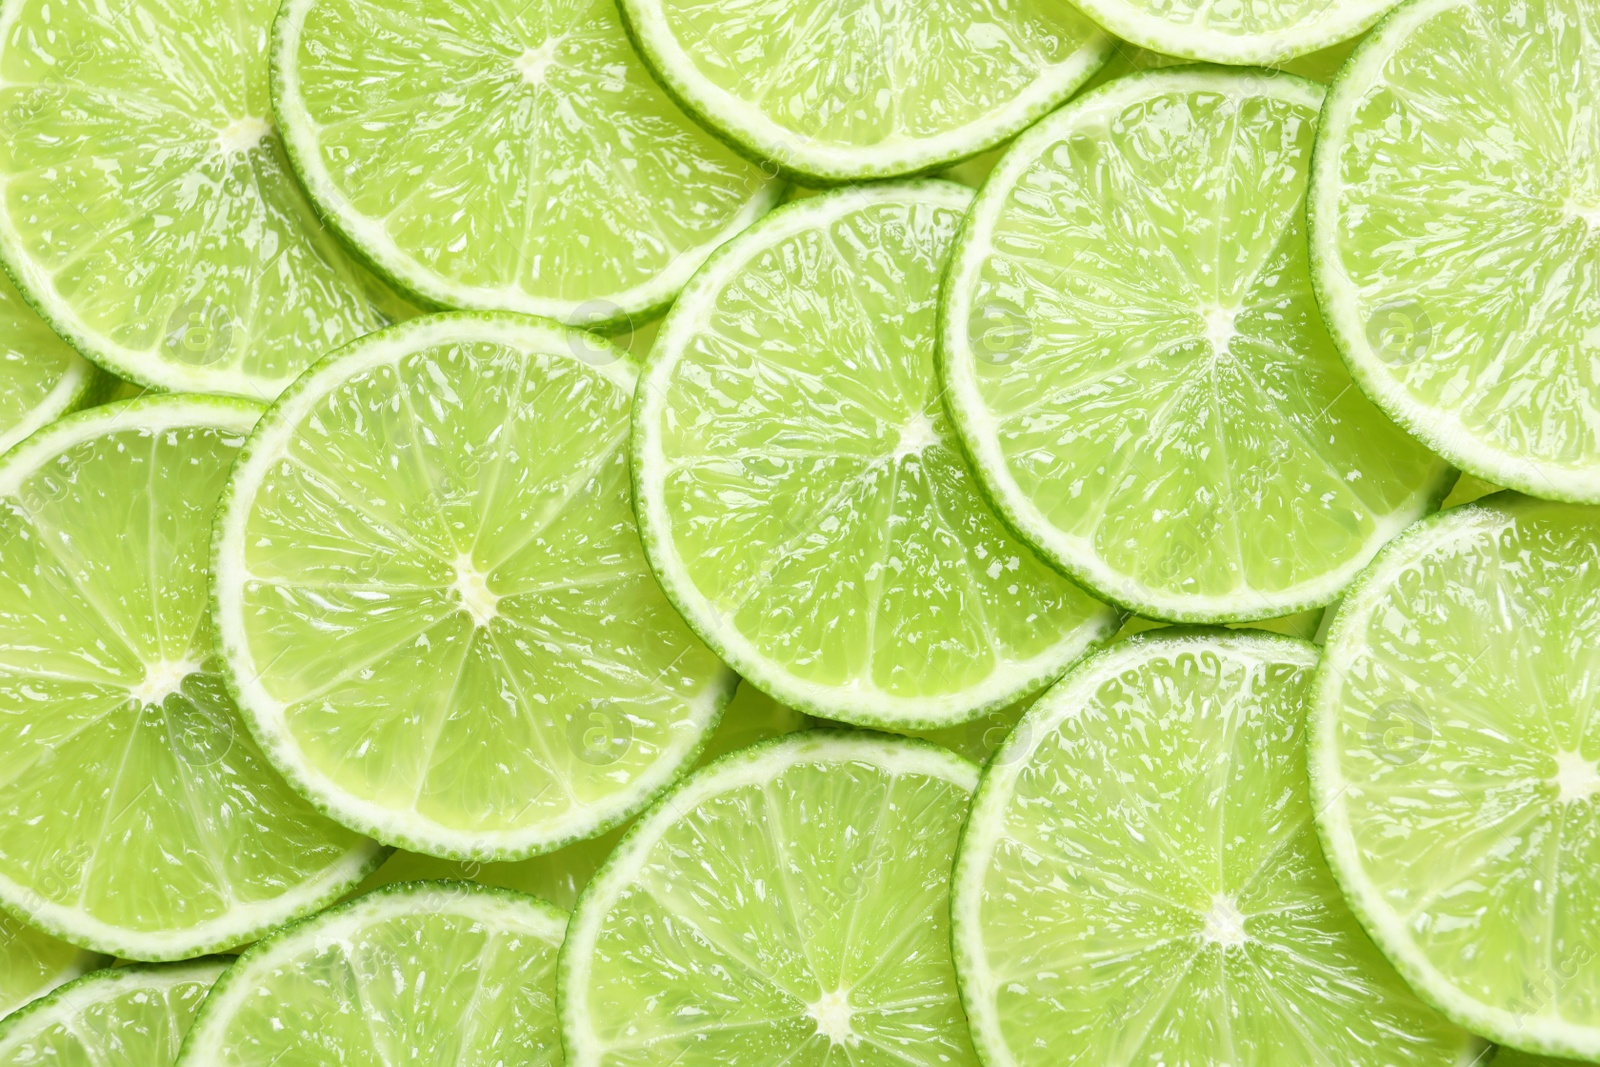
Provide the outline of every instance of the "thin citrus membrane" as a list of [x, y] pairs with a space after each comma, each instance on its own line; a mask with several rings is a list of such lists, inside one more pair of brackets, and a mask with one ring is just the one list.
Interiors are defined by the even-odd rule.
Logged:
[[1073, 0], [1074, 4], [1114, 35], [1151, 51], [1188, 60], [1235, 65], [1279, 67], [1311, 53], [1331, 49], [1364, 33], [1401, 0], [1257, 0], [1251, 3], [1218, 3], [1213, 0]]
[[60, 985], [104, 964], [104, 957], [64, 942], [25, 924], [5, 913], [0, 913], [0, 1020]]
[[0, 272], [0, 379], [5, 383], [0, 392], [0, 455], [43, 426], [93, 401], [108, 383], [100, 373], [54, 333], [25, 302], [7, 276]]

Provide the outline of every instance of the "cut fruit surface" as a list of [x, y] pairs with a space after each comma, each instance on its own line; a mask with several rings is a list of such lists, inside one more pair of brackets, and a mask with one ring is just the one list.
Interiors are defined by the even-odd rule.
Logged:
[[1356, 51], [1331, 89], [1317, 148], [1309, 207], [1314, 274], [1322, 309], [1359, 386], [1398, 423], [1464, 471], [1534, 496], [1588, 503], [1600, 502], [1600, 256], [1600, 47], [1600, 9], [1588, 0], [1417, 0], [1396, 12]]
[[680, 1067], [754, 1067], [758, 1065], [907, 1064], [917, 1067], [977, 1067], [950, 971], [947, 922], [949, 866], [977, 769], [934, 745], [876, 734], [812, 731], [745, 749], [697, 772], [643, 816], [584, 893], [573, 916], [559, 971], [563, 1037], [568, 1067], [676, 1064]]
[[665, 88], [694, 115], [750, 155], [809, 181], [834, 182], [903, 175], [930, 170], [982, 152], [1012, 136], [1064, 101], [1108, 59], [1112, 41], [1072, 5], [1054, 0], [929, 0], [925, 2], [810, 0], [745, 0], [723, 5], [691, 0], [622, 0], [621, 7], [638, 50]]
[[1184, 629], [1134, 637], [1084, 662], [1035, 704], [985, 769], [956, 858], [952, 902], [954, 959], [974, 1040], [989, 1067], [1333, 1063], [1378, 1067], [1467, 1064], [1482, 1043], [1448, 1023], [1414, 995], [1363, 933], [1322, 858], [1313, 826], [1303, 752], [1303, 718], [1318, 650], [1303, 641], [1261, 633]]
[[123, 378], [164, 389], [271, 399], [321, 354], [408, 311], [353, 261], [321, 226], [294, 179], [272, 120], [268, 95], [267, 35], [277, 0], [152, 0], [63, 6], [50, 0], [10, 0], [0, 7], [0, 122], [7, 134], [0, 146], [0, 255], [30, 304], [75, 349]]
[[232, 684], [256, 734], [282, 772], [334, 818], [388, 843], [445, 859], [517, 860], [600, 834], [635, 814], [691, 764], [730, 698], [737, 680], [685, 626], [648, 573], [635, 525], [628, 466], [629, 412], [637, 370], [621, 352], [595, 336], [515, 314], [460, 313], [414, 320], [355, 343], [308, 373], [262, 420], [236, 467], [218, 524], [215, 590], [217, 624]]
[[1213, 0], [1071, 0], [1099, 24], [1126, 41], [1164, 55], [1225, 64], [1278, 67], [1306, 54], [1332, 49], [1367, 30], [1401, 0], [1257, 0], [1251, 3], [1218, 3]]
[[100, 955], [59, 940], [0, 911], [0, 1020], [60, 985], [108, 962]]
[[212, 985], [233, 961], [228, 957], [210, 957], [181, 963], [130, 966], [100, 970], [67, 985], [0, 1023], [0, 1067], [173, 1067], [182, 1040]]
[[628, 43], [614, 0], [424, 0], [398, 7], [380, 0], [289, 0], [275, 26], [274, 104], [292, 160], [323, 215], [383, 274], [420, 300], [447, 307], [521, 311], [576, 324], [623, 328], [667, 305], [710, 251], [773, 207], [783, 187], [682, 113], [653, 80]]
[[663, 326], [645, 370], [635, 409], [634, 462], [641, 530], [655, 575], [688, 621], [742, 676], [789, 706], [820, 717], [893, 728], [935, 728], [964, 722], [1042, 689], [1093, 643], [1113, 633], [1117, 616], [1037, 559], [992, 516], [968, 470], [942, 408], [933, 364], [939, 278], [971, 192], [948, 182], [914, 182], [841, 190], [785, 206], [723, 248], [693, 280]]
[[266, 1064], [514, 1064], [529, 1067], [555, 1067], [561, 1063], [554, 1000], [554, 972], [567, 914], [527, 895], [459, 882], [420, 882], [384, 888], [289, 928], [249, 948], [216, 985], [185, 1040], [177, 1067], [259, 1067]]
[[134, 959], [179, 959], [236, 945], [337, 898], [379, 863], [380, 847], [319, 815], [274, 773], [252, 741], [223, 685], [205, 600], [212, 515], [230, 465], [262, 409], [240, 400], [175, 397], [124, 402], [71, 416], [35, 435], [0, 462], [0, 904], [75, 945]]
[[1503, 1044], [1543, 1054], [1600, 1060], [1600, 884], [1600, 712], [1600, 509], [1546, 502], [1504, 492], [1421, 523], [1384, 551], [1349, 593], [1330, 632], [1311, 725], [1311, 772], [1328, 859], [1367, 930], [1417, 991], [1460, 1024]]
[[17, 292], [9, 277], [0, 271], [0, 455], [42, 427], [89, 402], [107, 383], [105, 378], [54, 333]]
[[1318, 314], [1310, 279], [1303, 219], [1305, 183], [1322, 88], [1296, 76], [1188, 68], [1131, 75], [1083, 96], [1019, 138], [979, 195], [952, 258], [941, 317], [945, 399], [980, 480], [1003, 517], [1044, 556], [1102, 597], [1148, 617], [1185, 622], [1249, 621], [1289, 615], [1329, 604], [1389, 538], [1438, 504], [1455, 473], [1392, 423], [1355, 388]]

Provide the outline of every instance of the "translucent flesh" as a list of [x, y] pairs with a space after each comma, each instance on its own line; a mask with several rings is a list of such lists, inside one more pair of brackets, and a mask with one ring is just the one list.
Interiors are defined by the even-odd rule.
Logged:
[[1233, 0], [1086, 0], [1085, 7], [1105, 15], [1113, 30], [1124, 33], [1156, 21], [1166, 24], [1159, 29], [1163, 39], [1175, 39], [1178, 34], [1214, 36], [1248, 45], [1255, 39], [1269, 40], [1280, 35], [1316, 32], [1319, 24], [1334, 22], [1339, 27], [1326, 43], [1331, 44], [1340, 36], [1378, 17], [1398, 0], [1267, 0], [1249, 3]]
[[11, 264], [26, 273], [30, 297], [62, 332], [80, 335], [86, 352], [124, 372], [163, 386], [271, 398], [321, 354], [382, 324], [372, 283], [321, 228], [294, 181], [271, 121], [266, 50], [274, 0], [95, 0], [67, 7], [45, 0], [20, 0], [0, 20], [0, 119], [8, 134], [0, 143], [0, 232]]
[[649, 284], [670, 269], [686, 281], [685, 262], [702, 258], [758, 197], [769, 196], [767, 176], [682, 114], [653, 81], [628, 44], [613, 0], [441, 0], [399, 7], [374, 0], [308, 4], [293, 56], [292, 108], [307, 115], [296, 147], [315, 156], [309, 161], [316, 184], [329, 183], [351, 235], [418, 289], [462, 306], [522, 307], [528, 298], [568, 303], [624, 299], [625, 291]]
[[1404, 403], [1417, 405], [1449, 458], [1491, 480], [1506, 481], [1506, 466], [1527, 459], [1543, 472], [1518, 476], [1519, 487], [1541, 494], [1600, 464], [1600, 119], [1600, 10], [1585, 0], [1484, 0], [1447, 4], [1399, 42], [1350, 102], [1342, 145], [1328, 176], [1339, 188], [1324, 224], [1356, 336], [1351, 339], [1368, 371]]
[[1010, 1051], [999, 1063], [1203, 1066], [1216, 1063], [1367, 1063], [1452, 1065], [1469, 1040], [1416, 999], [1362, 932], [1326, 866], [1314, 832], [1303, 755], [1303, 713], [1313, 657], [1304, 645], [1240, 646], [1227, 639], [1154, 638], [1106, 653], [1119, 659], [1082, 686], [1068, 680], [1040, 702], [1034, 750], [1020, 753], [992, 809], [981, 798], [968, 839], [982, 835], [984, 860], [972, 909], [958, 896], [957, 922], [974, 924], [987, 978], [965, 988], [975, 1024]]
[[201, 424], [149, 430], [127, 408], [103, 433], [75, 443], [21, 476], [19, 486], [0, 498], [0, 863], [8, 904], [73, 927], [72, 934], [127, 957], [172, 958], [215, 947], [216, 927], [234, 923], [237, 910], [254, 909], [266, 924], [291, 917], [277, 899], [318, 879], [333, 879], [336, 865], [356, 874], [353, 856], [371, 844], [320, 816], [268, 767], [223, 688], [206, 606], [211, 516], [242, 434]]
[[[695, 743], [721, 666], [663, 598], [643, 559], [630, 502], [628, 389], [567, 354], [530, 353], [492, 340], [432, 343], [339, 381], [316, 399], [272, 460], [242, 520], [242, 574], [236, 590], [251, 673], [311, 778], [332, 795], [379, 806], [467, 848], [477, 834], [549, 831], [554, 841], [593, 832], [589, 810], [614, 802], [673, 752]], [[481, 625], [461, 590], [462, 566], [493, 601]]]
[[1293, 609], [1314, 590], [1330, 600], [1329, 574], [1359, 566], [1408, 517], [1419, 513], [1444, 467], [1376, 410], [1353, 384], [1322, 322], [1311, 288], [1303, 217], [1306, 171], [1316, 116], [1314, 99], [1271, 91], [1269, 81], [1158, 74], [1133, 82], [1038, 145], [981, 234], [982, 257], [965, 300], [976, 316], [995, 309], [1028, 325], [1025, 340], [996, 360], [969, 356], [976, 397], [1004, 465], [1000, 483], [1037, 514], [1036, 524], [1105, 594], [1168, 617], [1203, 617], [1196, 600], [1235, 605], [1214, 614], [1253, 618]]
[[1547, 1019], [1588, 1027], [1600, 1049], [1600, 971], [1593, 958], [1600, 936], [1600, 897], [1592, 877], [1600, 863], [1600, 598], [1600, 517], [1591, 509], [1499, 497], [1451, 514], [1411, 543], [1379, 587], [1361, 590], [1329, 647], [1340, 669], [1323, 691], [1323, 706], [1333, 718], [1327, 751], [1350, 846], [1347, 879], [1357, 880], [1380, 923], [1467, 999], [1512, 1013], [1531, 1035]]
[[76, 373], [80, 377], [89, 371], [81, 357], [54, 333], [23, 300], [6, 274], [0, 271], [0, 384], [0, 454], [44, 423], [65, 412], [80, 398], [67, 379]]
[[170, 1067], [175, 1062], [182, 1040], [224, 963], [202, 961], [141, 970], [134, 973], [105, 971], [65, 992], [57, 1002], [16, 1021], [11, 1027], [0, 1030], [0, 1065], [11, 1067]]
[[658, 489], [673, 541], [671, 566], [683, 573], [720, 619], [769, 664], [801, 685], [914, 699], [961, 693], [986, 683], [1004, 685], [1008, 669], [1076, 642], [1079, 648], [1112, 626], [1111, 614], [1036, 558], [995, 520], [968, 472], [941, 404], [933, 363], [939, 276], [961, 213], [947, 204], [911, 195], [868, 204], [759, 248], [696, 312], [695, 327], [665, 384], [659, 417], [652, 417], [664, 462]]
[[61, 941], [0, 912], [0, 1019], [66, 981], [75, 978], [96, 965], [100, 959], [97, 955]]

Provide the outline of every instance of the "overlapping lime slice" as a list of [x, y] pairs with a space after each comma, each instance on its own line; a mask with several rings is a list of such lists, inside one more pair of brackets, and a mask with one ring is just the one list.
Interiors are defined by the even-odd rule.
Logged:
[[1415, 528], [1388, 548], [1350, 591], [1331, 630], [1311, 723], [1311, 772], [1329, 862], [1368, 931], [1418, 992], [1462, 1025], [1504, 1044], [1542, 1054], [1600, 1059], [1600, 796], [1600, 509], [1545, 502], [1507, 493], [1453, 509]]
[[7, 276], [0, 272], [0, 455], [52, 421], [92, 400], [107, 384], [104, 377], [52, 331], [24, 301]]
[[1343, 900], [1316, 841], [1303, 752], [1303, 720], [1318, 651], [1302, 641], [1261, 633], [1183, 629], [1132, 638], [1084, 662], [1035, 704], [987, 766], [966, 824], [953, 876], [953, 944], [963, 1000], [983, 1062], [998, 1067], [1055, 1067], [1059, 1065], [1368, 1064], [1456, 1066], [1470, 1062], [1482, 1044], [1435, 1013], [1412, 993], [1367, 937]]
[[59, 940], [4, 913], [0, 913], [0, 1019], [8, 1015], [60, 985], [76, 978], [106, 962], [101, 956]]
[[262, 409], [243, 401], [195, 397], [130, 401], [76, 414], [35, 435], [0, 461], [0, 903], [48, 932], [83, 946], [133, 959], [177, 959], [236, 945], [335, 899], [378, 865], [379, 846], [321, 816], [274, 773], [250, 738], [222, 683], [205, 597], [212, 516], [231, 463]]
[[1367, 30], [1400, 0], [1255, 0], [1251, 3], [1218, 3], [1213, 0], [1071, 0], [1104, 28], [1135, 45], [1169, 56], [1227, 64], [1293, 68], [1293, 60], [1311, 53], [1330, 51]]
[[1148, 617], [1191, 622], [1246, 621], [1284, 616], [1329, 604], [1387, 540], [1435, 506], [1454, 472], [1393, 424], [1356, 390], [1318, 314], [1312, 291], [1303, 218], [1304, 188], [1322, 88], [1292, 75], [1185, 68], [1129, 76], [1081, 97], [1018, 139], [978, 197], [952, 258], [942, 314], [942, 367], [949, 406], [981, 482], [1006, 520], [1045, 556], [1099, 595]]
[[1600, 10], [1588, 0], [1417, 0], [1398, 11], [1356, 51], [1331, 90], [1319, 140], [1309, 205], [1314, 272], [1322, 308], [1358, 384], [1394, 419], [1458, 468], [1538, 497], [1600, 503], [1600, 385], [1594, 368], [1600, 337], [1600, 160], [1594, 132], [1600, 124]]

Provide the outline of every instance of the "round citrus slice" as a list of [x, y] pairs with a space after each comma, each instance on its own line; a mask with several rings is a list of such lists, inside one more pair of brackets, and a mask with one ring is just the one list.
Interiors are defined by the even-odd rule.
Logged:
[[99, 372], [56, 335], [20, 297], [7, 275], [0, 271], [0, 454], [56, 419], [91, 402], [109, 383]]
[[710, 251], [774, 206], [783, 186], [686, 117], [655, 83], [627, 41], [614, 0], [532, 3], [521, 0], [424, 0], [398, 8], [381, 0], [289, 0], [275, 26], [274, 104], [292, 160], [321, 213], [382, 273], [419, 300], [446, 307], [515, 310], [577, 324], [619, 328], [666, 307]]
[[103, 957], [57, 939], [0, 911], [0, 1019], [65, 983], [79, 977], [106, 962]]
[[1482, 1045], [1416, 998], [1369, 940], [1343, 900], [1317, 845], [1304, 762], [1303, 721], [1318, 650], [1296, 639], [1260, 633], [1184, 629], [1134, 637], [1084, 662], [1035, 704], [987, 766], [962, 837], [952, 885], [953, 947], [962, 996], [977, 1047], [989, 1067], [1054, 1067], [1059, 1064], [1306, 1064], [1465, 1065]]
[[236, 945], [336, 899], [378, 864], [380, 847], [324, 818], [292, 791], [263, 759], [223, 686], [207, 609], [207, 563], [213, 513], [232, 462], [261, 409], [244, 401], [194, 397], [128, 401], [73, 415], [30, 438], [0, 461], [0, 903], [47, 932], [84, 947], [133, 959], [179, 959]]
[[1360, 387], [1392, 418], [1462, 470], [1533, 496], [1587, 503], [1600, 502], [1600, 384], [1595, 371], [1600, 335], [1600, 161], [1593, 132], [1600, 120], [1600, 10], [1587, 0], [1417, 0], [1398, 11], [1355, 52], [1330, 91], [1319, 138], [1309, 206], [1314, 275], [1323, 312]]
[[1400, 0], [1255, 0], [1251, 3], [1218, 3], [1213, 0], [1071, 0], [1080, 9], [1123, 40], [1164, 55], [1225, 64], [1279, 67], [1306, 54], [1330, 49], [1362, 34], [1397, 4]]
[[277, 394], [320, 354], [405, 313], [318, 222], [292, 175], [270, 115], [266, 40], [277, 0], [193, 0], [177, 6], [158, 0], [62, 6], [52, 0], [6, 0], [0, 9], [0, 254], [23, 294], [49, 325], [88, 358], [124, 378], [161, 389], [231, 394], [266, 400]]
[[664, 324], [648, 361], [635, 408], [634, 460], [641, 530], [655, 575], [691, 625], [739, 674], [789, 706], [820, 717], [893, 728], [934, 728], [961, 723], [1040, 690], [1116, 625], [1116, 615], [1041, 563], [992, 516], [969, 473], [942, 408], [933, 364], [939, 274], [972, 193], [950, 182], [914, 182], [841, 190], [785, 206], [724, 247], [692, 281]]
[[640, 819], [579, 899], [562, 953], [558, 986], [567, 1067], [591, 1067], [671, 1063], [684, 1067], [731, 1064], [901, 1063], [919, 1067], [976, 1067], [950, 968], [947, 922], [948, 870], [977, 769], [933, 744], [862, 732], [812, 731], [747, 748], [698, 771]]
[[897, 176], [931, 170], [980, 153], [1016, 134], [1067, 99], [1109, 58], [1112, 41], [1072, 5], [1054, 0], [931, 0], [915, 3], [878, 0], [841, 6], [824, 0], [746, 0], [726, 6], [692, 0], [622, 0], [620, 6], [642, 57], [665, 87], [688, 111], [750, 156], [807, 181], [834, 182]]
[[1439, 503], [1455, 473], [1392, 423], [1355, 388], [1316, 310], [1303, 223], [1306, 176], [1322, 88], [1292, 75], [1185, 68], [1127, 76], [1081, 97], [1017, 140], [977, 199], [951, 261], [942, 316], [942, 366], [949, 408], [981, 482], [1006, 520], [1046, 558], [1104, 598], [1147, 617], [1184, 622], [1250, 621], [1294, 614], [1330, 603], [1387, 540]]
[[215, 985], [184, 1041], [177, 1067], [259, 1067], [266, 1064], [510, 1064], [547, 1067], [561, 1063], [554, 998], [554, 974], [567, 914], [532, 896], [460, 882], [418, 882], [381, 889], [287, 929], [250, 947]]
[[1600, 510], [1504, 494], [1453, 509], [1415, 528], [1386, 549], [1348, 594], [1329, 634], [1310, 730], [1310, 765], [1319, 825], [1330, 863], [1366, 929], [1418, 992], [1461, 1025], [1508, 1046], [1542, 1054], [1600, 1060], [1600, 799]]
[[218, 521], [215, 563], [216, 620], [232, 686], [264, 748], [287, 778], [338, 821], [408, 850], [454, 859], [518, 860], [602, 833], [635, 814], [694, 761], [738, 681], [694, 636], [661, 594], [644, 561], [632, 509], [628, 459], [629, 413], [637, 369], [621, 352], [595, 336], [515, 314], [460, 313], [421, 318], [361, 340], [313, 368], [265, 415], [236, 467]]
[[173, 1067], [184, 1036], [210, 988], [233, 961], [230, 957], [210, 957], [181, 963], [130, 966], [100, 970], [67, 985], [0, 1023], [0, 1067]]

